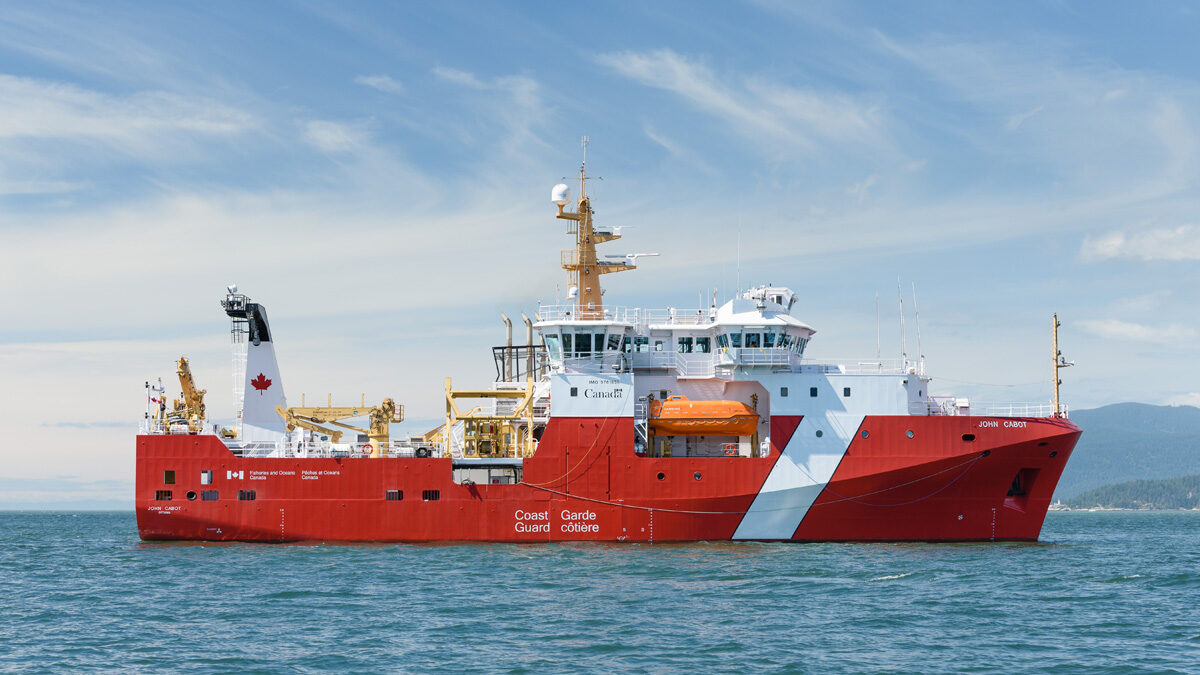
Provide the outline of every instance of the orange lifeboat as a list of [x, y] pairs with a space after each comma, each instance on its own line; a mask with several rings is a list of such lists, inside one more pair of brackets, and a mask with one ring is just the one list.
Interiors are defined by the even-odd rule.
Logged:
[[750, 436], [756, 432], [759, 415], [741, 401], [690, 401], [686, 396], [672, 396], [664, 401], [653, 400], [650, 405], [649, 426], [653, 433], [661, 435], [696, 436]]

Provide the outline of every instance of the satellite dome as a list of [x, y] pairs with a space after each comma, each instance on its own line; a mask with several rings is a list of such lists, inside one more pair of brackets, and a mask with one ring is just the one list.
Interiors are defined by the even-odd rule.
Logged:
[[554, 186], [552, 190], [552, 201], [559, 206], [564, 206], [570, 201], [570, 190], [569, 186], [563, 183], [561, 183]]

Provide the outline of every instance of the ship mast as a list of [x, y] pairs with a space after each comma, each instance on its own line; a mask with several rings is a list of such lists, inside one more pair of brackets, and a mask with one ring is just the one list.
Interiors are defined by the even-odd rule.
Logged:
[[580, 194], [575, 212], [565, 210], [565, 199], [558, 204], [557, 218], [572, 221], [568, 234], [576, 234], [576, 247], [561, 251], [561, 267], [569, 272], [570, 284], [574, 290], [575, 306], [575, 318], [580, 319], [604, 319], [602, 292], [599, 276], [604, 274], [635, 269], [632, 258], [627, 257], [623, 262], [598, 261], [595, 244], [616, 240], [622, 236], [613, 230], [603, 230], [597, 233], [593, 225], [593, 212], [586, 191], [586, 149], [588, 138], [583, 137], [584, 156], [579, 175]]
[[1060, 401], [1060, 386], [1062, 382], [1060, 378], [1060, 369], [1075, 365], [1073, 361], [1068, 361], [1062, 356], [1062, 352], [1059, 349], [1058, 334], [1058, 330], [1061, 325], [1056, 313], [1053, 316], [1053, 360], [1054, 382], [1054, 417], [1063, 417]]

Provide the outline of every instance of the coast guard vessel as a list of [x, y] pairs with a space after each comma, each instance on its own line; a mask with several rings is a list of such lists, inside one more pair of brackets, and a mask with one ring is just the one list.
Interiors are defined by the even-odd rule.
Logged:
[[572, 204], [567, 185], [556, 185], [551, 196], [576, 243], [559, 261], [570, 277], [568, 305], [539, 307], [536, 318], [524, 317], [525, 343], [516, 345], [508, 316], [505, 345], [493, 347], [497, 377], [487, 388], [461, 389], [445, 380], [445, 423], [417, 437], [392, 438], [391, 426], [404, 420], [404, 408], [392, 400], [354, 405], [288, 405], [266, 309], [231, 285], [221, 305], [233, 324], [235, 423], [231, 428], [212, 424], [184, 357], [176, 364], [182, 395], [169, 406], [162, 383], [147, 383], [147, 411], [136, 445], [136, 510], [140, 537], [150, 540], [522, 541], [594, 540], [652, 542], [706, 540], [862, 541], [964, 541], [1037, 540], [1057, 481], [1081, 433], [1058, 403], [1058, 369], [1067, 364], [1053, 345], [1055, 398], [1051, 405], [979, 406], [964, 398], [931, 396], [924, 360], [823, 362], [805, 356], [816, 330], [792, 314], [798, 297], [787, 287], [768, 285], [745, 290], [720, 306], [658, 310], [606, 306], [600, 283], [603, 275], [635, 269], [640, 254], [599, 257], [596, 246], [620, 238], [619, 229], [596, 224], [581, 168], [578, 199]]

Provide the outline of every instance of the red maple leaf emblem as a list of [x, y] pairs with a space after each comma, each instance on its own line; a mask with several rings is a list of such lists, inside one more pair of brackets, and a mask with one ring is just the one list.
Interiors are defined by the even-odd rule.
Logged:
[[251, 385], [261, 393], [269, 388], [273, 380], [265, 378], [264, 374], [260, 372], [260, 374], [255, 378], [251, 380]]

